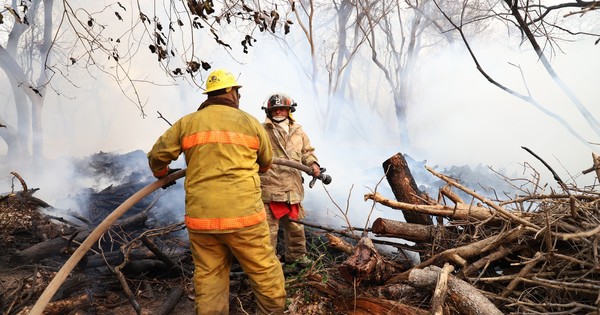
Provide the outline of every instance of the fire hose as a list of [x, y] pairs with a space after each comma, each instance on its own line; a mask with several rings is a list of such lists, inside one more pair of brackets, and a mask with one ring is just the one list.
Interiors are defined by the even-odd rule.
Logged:
[[[58, 290], [70, 273], [83, 257], [100, 238], [122, 215], [138, 202], [145, 197], [156, 190], [169, 183], [185, 176], [186, 168], [172, 173], [165, 177], [157, 180], [141, 189], [126, 200], [103, 220], [89, 235], [74, 252], [57, 273], [35, 303], [29, 315], [41, 315], [49, 302]], [[295, 168], [305, 172], [310, 175], [314, 174], [312, 168], [306, 166], [300, 163], [290, 160], [275, 158], [273, 164], [283, 165]], [[325, 184], [331, 183], [331, 176], [323, 174], [326, 169], [322, 168], [321, 173], [318, 177], [314, 177], [310, 185], [311, 189], [316, 179], [320, 179]]]

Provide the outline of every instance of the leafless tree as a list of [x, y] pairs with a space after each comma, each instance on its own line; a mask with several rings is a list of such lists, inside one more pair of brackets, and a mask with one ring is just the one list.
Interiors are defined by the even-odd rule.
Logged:
[[[358, 130], [369, 130], [367, 126], [360, 126], [362, 121], [355, 106], [357, 102], [366, 103], [372, 113], [378, 113], [383, 121], [391, 125], [390, 130], [399, 130], [401, 141], [408, 146], [409, 132], [407, 125], [406, 109], [410, 106], [410, 98], [413, 87], [413, 69], [418, 63], [420, 51], [436, 46], [440, 48], [453, 41], [455, 35], [445, 32], [450, 26], [436, 9], [432, 1], [410, 1], [388, 0], [380, 1], [364, 0], [352, 1], [344, 0], [328, 1], [305, 0], [294, 2], [303, 9], [295, 11], [308, 43], [312, 60], [312, 70], [309, 77], [313, 83], [320, 79], [324, 81], [322, 68], [326, 70], [327, 78], [327, 101], [321, 110], [324, 128], [330, 131], [335, 131], [342, 110], [347, 110], [359, 118], [352, 121], [360, 125], [356, 128], [358, 136], [367, 136]], [[322, 18], [327, 21], [320, 24], [332, 28], [334, 32], [328, 33], [324, 29], [316, 30], [317, 25]], [[447, 7], [454, 6], [453, 11], [459, 14], [461, 5], [448, 1]], [[372, 71], [379, 72], [382, 76], [374, 76]], [[319, 33], [318, 40], [313, 34]], [[390, 121], [389, 116], [396, 117]]]
[[53, 0], [42, 1], [38, 0], [16, 6], [13, 1], [13, 6], [6, 5], [1, 13], [3, 24], [11, 24], [7, 30], [6, 41], [0, 45], [0, 67], [8, 77], [16, 109], [17, 120], [16, 127], [0, 117], [0, 122], [7, 127], [0, 130], [0, 136], [9, 146], [8, 156], [23, 156], [28, 150], [27, 145], [32, 129], [33, 135], [32, 151], [35, 156], [43, 154], [41, 136], [42, 130], [41, 117], [46, 87], [48, 80], [45, 63], [50, 61], [49, 53], [53, 37], [52, 31], [53, 17], [52, 10]]
[[[555, 70], [551, 62], [551, 57], [558, 53], [562, 53], [561, 43], [583, 39], [591, 39], [595, 45], [600, 42], [600, 33], [593, 32], [599, 18], [597, 1], [573, 1], [553, 2], [547, 5], [543, 2], [517, 1], [508, 0], [489, 3], [487, 8], [475, 19], [461, 18], [453, 18], [447, 14], [446, 10], [436, 2], [439, 9], [460, 35], [480, 73], [490, 82], [499, 88], [530, 104], [559, 123], [576, 138], [587, 146], [591, 143], [582, 136], [562, 117], [545, 106], [530, 91], [525, 80], [521, 80], [526, 89], [527, 94], [518, 93], [514, 88], [500, 82], [490, 75], [479, 61], [470, 44], [470, 38], [463, 32], [465, 25], [487, 20], [500, 22], [510, 34], [522, 43], [528, 43], [533, 49], [538, 60], [559, 89], [565, 94], [593, 131], [600, 137], [600, 124], [587, 108]], [[519, 72], [523, 79], [523, 75], [519, 67]], [[470, 2], [464, 1], [465, 6]]]
[[142, 55], [154, 54], [156, 62], [155, 68], [162, 69], [164, 76], [172, 81], [183, 80], [202, 86], [202, 72], [211, 68], [211, 57], [198, 55], [198, 42], [211, 41], [222, 47], [225, 53], [235, 50], [246, 52], [253, 47], [256, 41], [254, 34], [258, 32], [288, 32], [291, 22], [279, 17], [287, 15], [290, 9], [286, 1], [264, 2], [259, 1], [211, 0], [160, 1], [148, 2], [142, 1], [114, 2], [107, 5], [94, 2], [65, 0], [56, 3], [52, 0], [5, 1], [0, 9], [0, 66], [10, 83], [12, 99], [6, 101], [14, 103], [17, 118], [14, 122], [0, 116], [0, 138], [9, 146], [8, 155], [15, 157], [29, 156], [29, 140], [31, 139], [32, 157], [43, 158], [42, 127], [41, 119], [45, 96], [50, 92], [62, 93], [56, 87], [66, 82], [77, 88], [77, 82], [73, 81], [69, 73], [80, 71], [90, 76], [107, 75], [120, 87], [126, 97], [145, 115], [146, 98], [138, 92], [140, 84], [155, 84], [152, 78], [131, 77], [129, 70]]

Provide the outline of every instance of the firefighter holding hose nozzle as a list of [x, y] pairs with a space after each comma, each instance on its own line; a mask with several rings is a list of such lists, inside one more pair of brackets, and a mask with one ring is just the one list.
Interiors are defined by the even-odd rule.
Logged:
[[[314, 264], [307, 254], [305, 233], [303, 224], [292, 221], [304, 218], [305, 212], [301, 203], [304, 197], [303, 177], [299, 169], [275, 163], [268, 171], [260, 175], [261, 181], [262, 197], [265, 207], [271, 233], [271, 243], [277, 251], [277, 237], [279, 228], [283, 228], [284, 238], [284, 259], [286, 263], [304, 266]], [[320, 174], [325, 170], [320, 167], [315, 152], [307, 135], [300, 124], [296, 122], [292, 115], [297, 105], [291, 97], [283, 93], [275, 93], [268, 98], [262, 108], [265, 112], [266, 119], [263, 125], [270, 139], [274, 154], [275, 160], [290, 161], [308, 167], [313, 178], [310, 188], [316, 178], [327, 178], [324, 183], [329, 184], [330, 177], [324, 177]]]
[[229, 273], [234, 256], [248, 276], [257, 304], [259, 314], [283, 314], [286, 297], [283, 272], [270, 241], [269, 226], [266, 220], [267, 215], [261, 199], [259, 172], [267, 171], [273, 160], [273, 152], [268, 136], [258, 120], [239, 108], [240, 88], [234, 76], [228, 71], [220, 69], [212, 72], [207, 78], [205, 92], [208, 96], [197, 111], [185, 116], [173, 124], [156, 142], [148, 154], [149, 164], [154, 176], [160, 179], [170, 173], [169, 164], [184, 153], [187, 168], [184, 186], [186, 191], [185, 214], [185, 223], [188, 230], [194, 264], [195, 305], [197, 314], [229, 314]]

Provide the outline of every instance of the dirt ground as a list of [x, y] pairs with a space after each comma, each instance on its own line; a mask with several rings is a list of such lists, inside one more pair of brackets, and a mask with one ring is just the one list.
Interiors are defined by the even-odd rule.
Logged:
[[[54, 296], [57, 301], [50, 301], [43, 314], [113, 314], [120, 315], [139, 314], [134, 307], [136, 302], [139, 306], [140, 314], [194, 314], [194, 293], [191, 276], [193, 268], [190, 254], [186, 253], [179, 263], [178, 270], [170, 270], [160, 273], [124, 274], [135, 302], [130, 301], [116, 275], [106, 266], [95, 268], [75, 268]], [[68, 258], [70, 254], [60, 253], [35, 263], [15, 263], [13, 259], [15, 254], [43, 241], [37, 233], [24, 227], [38, 219], [34, 203], [22, 203], [6, 198], [0, 204], [0, 220], [4, 220], [3, 235], [0, 239], [0, 314], [6, 315], [21, 314], [28, 314], [41, 294]], [[283, 265], [288, 287], [288, 307], [287, 314], [331, 314], [332, 304], [330, 299], [315, 292], [308, 286], [303, 286], [302, 278], [312, 269], [303, 269], [293, 265]], [[237, 265], [233, 264], [230, 280], [230, 314], [253, 314], [255, 310], [254, 298], [246, 276]], [[179, 292], [174, 288], [179, 288], [180, 297], [170, 312], [165, 311], [165, 303], [172, 292]]]
[[[157, 221], [157, 217], [149, 217], [145, 225], [129, 230], [120, 230], [103, 237], [105, 243], [98, 249], [98, 243], [85, 257], [96, 255], [98, 267], [75, 268], [54, 296], [55, 301], [49, 303], [44, 314], [110, 314], [125, 315], [138, 313], [134, 307], [137, 302], [141, 314], [167, 314], [161, 310], [170, 293], [180, 289], [181, 295], [170, 314], [193, 314], [194, 309], [192, 280], [193, 266], [189, 249], [174, 233], [166, 232], [151, 238], [156, 242], [161, 242], [161, 246], [175, 244], [177, 254], [170, 257], [178, 263], [176, 267], [165, 269], [148, 268], [141, 272], [124, 272], [125, 287], [113, 271], [116, 264], [103, 261], [105, 253], [123, 253], [122, 246], [133, 244], [132, 250], [146, 249], [139, 240], [134, 241], [141, 233], [170, 223]], [[21, 262], [14, 259], [15, 255], [45, 240], [60, 237], [67, 240], [73, 231], [66, 233], [62, 228], [58, 228], [39, 210], [52, 207], [34, 196], [37, 189], [27, 189], [25, 179], [15, 177], [15, 181], [21, 180], [22, 191], [16, 181], [15, 192], [0, 194], [0, 315], [27, 314], [58, 271], [70, 256], [76, 245], [61, 248], [39, 260], [28, 262]], [[80, 174], [94, 179], [100, 176], [109, 177], [108, 183], [123, 183], [118, 185], [108, 185], [102, 190], [89, 189], [70, 193], [69, 199], [85, 201], [87, 226], [96, 226], [115, 208], [146, 184], [147, 171], [144, 152], [133, 152], [126, 155], [117, 155], [101, 153], [74, 163]], [[316, 266], [305, 270], [291, 266], [284, 266], [288, 288], [288, 314], [329, 314], [330, 300], [316, 293], [301, 280], [309, 273], [315, 273]], [[255, 310], [254, 298], [245, 275], [234, 263], [230, 279], [230, 314], [252, 314]], [[147, 196], [126, 213], [133, 215], [152, 208], [151, 212], [165, 214], [173, 205], [172, 201], [160, 203], [167, 195]], [[131, 290], [132, 302], [126, 294], [126, 286]], [[322, 270], [325, 266], [322, 260], [317, 269]], [[313, 253], [314, 258], [318, 258], [320, 253]], [[69, 244], [78, 242], [69, 240]]]
[[[50, 302], [44, 314], [99, 314], [134, 315], [138, 314], [121, 287], [116, 276], [104, 273], [95, 278], [91, 275], [85, 275], [81, 270], [74, 270], [55, 296], [60, 302]], [[50, 263], [14, 265], [9, 260], [15, 249], [3, 246], [0, 250], [0, 294], [1, 314], [27, 314], [43, 290], [53, 278], [60, 266]], [[164, 304], [172, 290], [177, 287], [184, 290], [175, 306], [169, 314], [194, 314], [194, 295], [191, 277], [184, 276], [169, 278], [162, 278], [143, 275], [136, 278], [128, 278], [128, 282], [141, 311], [141, 314], [165, 314], [156, 310], [164, 309]], [[288, 306], [287, 314], [333, 314], [331, 300], [309, 289], [291, 285], [298, 282], [298, 278], [302, 277], [302, 270], [291, 266], [284, 266], [288, 283]], [[252, 314], [255, 310], [254, 299], [246, 277], [241, 271], [235, 271], [235, 264], [231, 274], [230, 299], [230, 314]], [[66, 301], [70, 306], [59, 304]], [[102, 283], [101, 289], [98, 283]]]

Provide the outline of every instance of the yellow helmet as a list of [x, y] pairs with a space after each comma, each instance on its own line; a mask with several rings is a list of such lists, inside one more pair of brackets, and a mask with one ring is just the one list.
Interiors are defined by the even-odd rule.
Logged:
[[226, 70], [222, 69], [218, 69], [210, 73], [206, 81], [206, 88], [203, 94], [206, 94], [213, 91], [234, 87], [239, 88], [243, 86], [237, 84], [236, 80], [233, 74]]

